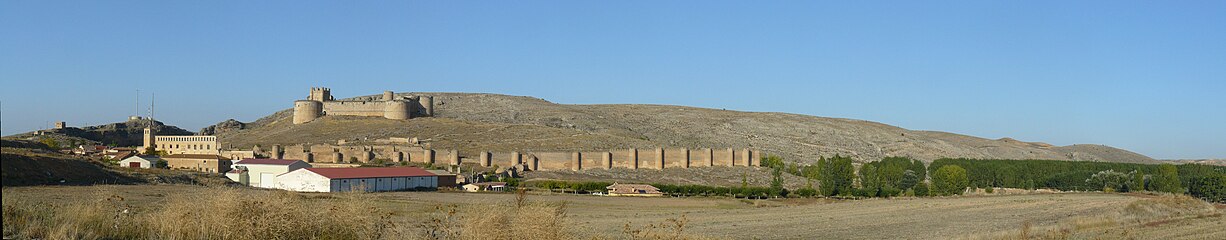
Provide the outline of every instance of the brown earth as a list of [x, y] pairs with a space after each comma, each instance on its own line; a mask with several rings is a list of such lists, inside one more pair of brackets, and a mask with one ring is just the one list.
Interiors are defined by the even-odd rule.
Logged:
[[[725, 198], [636, 198], [542, 193], [527, 195], [529, 201], [566, 202], [565, 214], [577, 223], [569, 227], [590, 229], [595, 232], [615, 235], [628, 225], [633, 227], [664, 223], [669, 219], [685, 218], [684, 232], [717, 238], [740, 239], [1018, 239], [1022, 232], [1034, 237], [1086, 239], [1220, 239], [1226, 236], [1226, 224], [1220, 210], [1193, 199], [1167, 196], [1095, 193], [1037, 194], [954, 197], [851, 200], [814, 199], [744, 200]], [[208, 189], [192, 185], [76, 186], [5, 187], [5, 198], [37, 199], [57, 204], [67, 204], [91, 193], [104, 191], [134, 202], [159, 203], [177, 194]], [[514, 194], [424, 192], [393, 192], [367, 194], [379, 207], [393, 212], [396, 218], [425, 221], [440, 205], [483, 206], [516, 201]], [[315, 201], [334, 201], [336, 194], [285, 193], [304, 196]], [[276, 191], [249, 189], [248, 191]]]
[[1006, 138], [994, 140], [943, 132], [909, 130], [870, 121], [767, 112], [746, 112], [667, 105], [570, 105], [553, 103], [537, 98], [491, 94], [451, 93], [403, 93], [435, 96], [437, 117], [418, 118], [406, 121], [356, 117], [325, 117], [307, 124], [295, 125], [290, 123], [292, 110], [285, 110], [245, 125], [243, 129], [220, 133], [220, 141], [240, 147], [277, 144], [334, 143], [338, 140], [362, 141], [390, 137], [418, 137], [435, 148], [460, 149], [466, 155], [482, 150], [504, 151], [515, 150], [555, 151], [648, 148], [663, 146], [698, 148], [753, 148], [784, 157], [787, 162], [814, 163], [818, 156], [845, 155], [863, 161], [875, 161], [887, 156], [907, 156], [926, 161], [942, 158], [1079, 160], [1144, 163], [1158, 163], [1154, 159], [1128, 151], [1100, 145], [1053, 146], [1044, 143], [1024, 142]]

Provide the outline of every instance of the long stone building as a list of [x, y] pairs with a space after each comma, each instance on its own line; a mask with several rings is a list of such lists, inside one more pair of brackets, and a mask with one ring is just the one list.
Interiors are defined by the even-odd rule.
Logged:
[[216, 155], [220, 152], [219, 148], [219, 144], [216, 136], [158, 136], [154, 134], [150, 128], [145, 128], [144, 131], [142, 151], [153, 145], [158, 150], [166, 152], [168, 154], [209, 154]]
[[420, 116], [433, 116], [433, 96], [396, 96], [392, 91], [385, 91], [380, 98], [366, 97], [355, 100], [347, 100], [339, 101], [333, 98], [329, 88], [312, 88], [306, 100], [296, 100], [294, 106], [293, 124], [303, 124], [326, 115], [339, 116], [356, 116], [379, 117], [402, 120]]

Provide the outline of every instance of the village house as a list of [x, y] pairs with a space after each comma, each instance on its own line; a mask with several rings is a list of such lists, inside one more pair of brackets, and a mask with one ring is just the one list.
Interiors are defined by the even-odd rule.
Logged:
[[188, 170], [215, 173], [222, 173], [230, 171], [231, 161], [228, 159], [215, 154], [174, 154], [161, 157], [167, 161], [168, 167], [172, 169]]
[[393, 191], [419, 189], [434, 189], [438, 187], [438, 176], [418, 167], [379, 167], [377, 168], [302, 168], [280, 175], [276, 177], [276, 188], [301, 192], [330, 192], [363, 191], [373, 192], [378, 191]]
[[248, 158], [233, 163], [230, 171], [226, 172], [227, 178], [245, 185], [264, 188], [274, 188], [276, 176], [299, 169], [313, 167], [309, 164], [300, 160], [272, 159], [258, 159]]
[[467, 192], [497, 191], [505, 191], [506, 187], [506, 182], [483, 182], [481, 183], [473, 183], [462, 186], [463, 190]]
[[143, 168], [147, 169], [156, 167], [158, 163], [164, 161], [160, 158], [156, 156], [130, 156], [118, 162], [120, 167], [135, 168]]
[[653, 186], [644, 184], [625, 184], [615, 183], [607, 187], [608, 192], [608, 196], [632, 196], [655, 197], [663, 196], [663, 192], [659, 191], [659, 189]]

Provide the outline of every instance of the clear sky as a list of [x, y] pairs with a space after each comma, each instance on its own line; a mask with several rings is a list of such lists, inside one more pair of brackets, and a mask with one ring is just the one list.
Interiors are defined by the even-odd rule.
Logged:
[[292, 100], [305, 98], [311, 86], [329, 86], [339, 98], [387, 91], [482, 92], [533, 96], [560, 103], [638, 103], [683, 105], [751, 111], [774, 111], [875, 121], [911, 129], [945, 131], [995, 139], [1005, 137], [1056, 144], [1093, 143], [1115, 146], [1159, 158], [1226, 158], [1226, 1], [899, 1], [850, 5], [812, 1], [787, 2], [649, 1], [451, 1], [417, 2], [346, 1], [301, 3], [294, 1], [0, 1], [0, 95], [4, 135], [33, 131], [59, 119], [75, 126], [122, 121], [137, 112], [136, 91], [146, 105], [151, 92], [157, 94], [157, 118], [192, 131], [231, 118], [246, 122], [292, 106]]

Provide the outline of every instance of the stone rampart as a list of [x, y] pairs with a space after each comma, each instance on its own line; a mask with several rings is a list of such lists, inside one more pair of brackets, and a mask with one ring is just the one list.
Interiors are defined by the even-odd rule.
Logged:
[[617, 168], [636, 169], [632, 151], [637, 151], [638, 169], [685, 168], [693, 168], [715, 166], [760, 166], [761, 152], [753, 149], [707, 148], [690, 149], [682, 148], [618, 149], [608, 151], [544, 151], [522, 152], [494, 152], [484, 151], [466, 154], [454, 150], [442, 149], [427, 149], [417, 146], [355, 146], [323, 144], [312, 144], [308, 146], [298, 145], [264, 147], [271, 150], [257, 152], [263, 156], [280, 156], [285, 159], [297, 159], [311, 162], [326, 163], [357, 163], [377, 161], [390, 162], [408, 161], [418, 163], [430, 163], [436, 165], [472, 165], [505, 167], [522, 164], [536, 170], [566, 170], [579, 171], [583, 170]]

